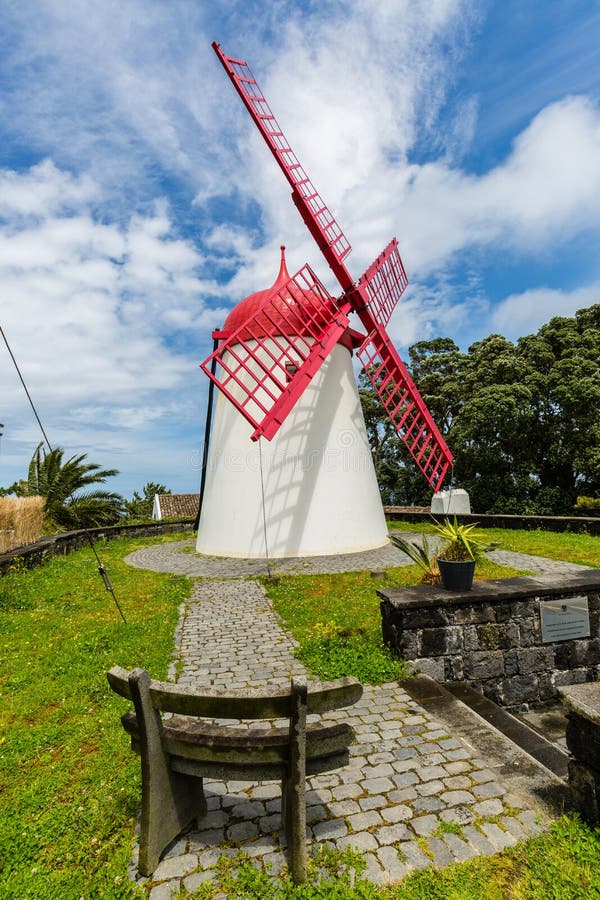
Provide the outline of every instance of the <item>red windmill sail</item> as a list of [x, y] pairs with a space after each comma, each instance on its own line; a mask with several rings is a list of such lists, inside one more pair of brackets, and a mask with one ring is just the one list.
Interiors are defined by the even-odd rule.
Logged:
[[[402, 440], [433, 489], [438, 491], [454, 458], [385, 330], [391, 315], [408, 283], [395, 238], [355, 283], [344, 261], [352, 247], [296, 157], [246, 61], [225, 55], [216, 41], [212, 46], [292, 189], [292, 199], [343, 290], [340, 299], [332, 298], [307, 265], [264, 299], [263, 307], [231, 334], [223, 334], [224, 342], [201, 367], [254, 427], [252, 438], [272, 438], [346, 329], [351, 311], [358, 315], [366, 332], [358, 353], [370, 381]], [[214, 375], [210, 369], [215, 357], [219, 365]]]

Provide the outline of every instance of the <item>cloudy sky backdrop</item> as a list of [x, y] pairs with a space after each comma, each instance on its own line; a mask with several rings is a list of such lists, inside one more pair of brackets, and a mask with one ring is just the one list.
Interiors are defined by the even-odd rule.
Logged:
[[[217, 38], [227, 53], [248, 59], [294, 149], [354, 246], [347, 265], [357, 277], [395, 234], [411, 283], [389, 327], [402, 355], [414, 340], [450, 335], [462, 348], [494, 331], [516, 340], [551, 318], [600, 301], [600, 8], [599, 0], [315, 0], [275, 2], [175, 0], [3, 0], [0, 40], [0, 317], [51, 440], [65, 449], [122, 471], [112, 486], [127, 495], [150, 479], [180, 491], [196, 491], [208, 384], [197, 366], [210, 350], [212, 329], [221, 325], [229, 309], [246, 294], [270, 285], [277, 274], [280, 243], [286, 244], [290, 272], [309, 262], [332, 289], [327, 270], [292, 205], [288, 188], [209, 46]], [[0, 344], [1, 403], [0, 486], [22, 477], [40, 435], [5, 348]]]

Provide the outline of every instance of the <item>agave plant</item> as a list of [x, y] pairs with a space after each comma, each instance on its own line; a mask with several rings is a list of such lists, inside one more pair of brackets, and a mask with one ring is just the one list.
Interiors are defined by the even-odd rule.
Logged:
[[489, 546], [483, 535], [473, 532], [478, 523], [474, 523], [467, 525], [458, 523], [455, 515], [452, 523], [447, 517], [443, 523], [435, 522], [434, 526], [436, 533], [445, 543], [443, 550], [438, 555], [439, 559], [451, 561], [475, 561], [480, 560]]
[[403, 538], [395, 534], [390, 535], [391, 543], [402, 551], [424, 572], [423, 583], [438, 584], [440, 580], [439, 570], [436, 564], [436, 558], [430, 547], [429, 543], [425, 534], [422, 535], [421, 545], [414, 543]]

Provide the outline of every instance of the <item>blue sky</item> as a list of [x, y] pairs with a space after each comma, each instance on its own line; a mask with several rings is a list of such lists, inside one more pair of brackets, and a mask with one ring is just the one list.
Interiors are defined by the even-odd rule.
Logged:
[[[211, 332], [244, 295], [268, 286], [277, 274], [280, 243], [287, 244], [290, 272], [309, 261], [332, 290], [328, 272], [291, 203], [287, 187], [210, 48], [211, 41], [249, 61], [292, 145], [354, 247], [346, 263], [357, 278], [395, 234], [411, 283], [389, 327], [402, 356], [413, 341], [447, 334], [462, 347], [494, 331], [515, 339], [557, 316], [600, 301], [600, 2], [569, 0], [478, 2], [439, 0], [276, 3], [126, 0], [4, 1], [0, 45], [0, 318], [53, 443], [121, 472], [112, 486], [127, 495], [150, 479], [182, 492], [197, 490], [207, 384], [198, 366], [211, 347]], [[40, 436], [5, 349], [0, 346], [1, 406], [0, 485], [21, 477]]]

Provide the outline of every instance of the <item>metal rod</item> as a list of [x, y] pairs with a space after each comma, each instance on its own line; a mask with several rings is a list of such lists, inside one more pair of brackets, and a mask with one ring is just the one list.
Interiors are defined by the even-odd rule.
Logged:
[[[212, 378], [209, 381], [209, 388], [204, 438], [199, 501], [197, 513], [193, 528], [194, 531], [198, 531], [205, 490], [206, 477], [208, 462], [208, 457], [210, 442], [212, 415], [214, 392], [214, 382]], [[218, 348], [219, 343], [219, 339], [213, 339], [213, 356], [211, 362], [211, 375], [215, 376], [217, 360], [215, 354]]]

